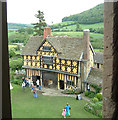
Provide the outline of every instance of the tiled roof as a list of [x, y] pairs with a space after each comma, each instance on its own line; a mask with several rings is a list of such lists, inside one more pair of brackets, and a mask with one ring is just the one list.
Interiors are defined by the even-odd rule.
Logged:
[[[79, 59], [82, 53], [84, 47], [83, 40], [81, 38], [75, 37], [46, 37], [46, 40], [50, 42], [55, 49], [56, 49], [59, 54], [59, 56], [57, 57], [62, 58], [75, 59]], [[23, 50], [22, 55], [36, 55], [36, 52], [39, 47], [44, 40], [43, 37], [37, 36], [32, 36], [27, 43]]]
[[104, 62], [103, 53], [101, 52], [96, 52], [94, 56], [94, 63], [98, 63], [103, 64]]
[[44, 40], [42, 35], [42, 37], [40, 36], [32, 36], [28, 41], [23, 50], [21, 55], [35, 55], [36, 53], [36, 51], [40, 45], [43, 41]]
[[62, 58], [77, 59], [79, 59], [82, 53], [84, 45], [83, 47], [83, 40], [81, 38], [73, 37], [50, 37], [48, 38], [47, 39], [59, 53], [60, 52], [62, 53], [57, 57]]
[[103, 77], [102, 78], [103, 75], [102, 70], [97, 69], [93, 68], [92, 68], [90, 73], [87, 79], [88, 84], [89, 83], [93, 83], [98, 85], [102, 85]]

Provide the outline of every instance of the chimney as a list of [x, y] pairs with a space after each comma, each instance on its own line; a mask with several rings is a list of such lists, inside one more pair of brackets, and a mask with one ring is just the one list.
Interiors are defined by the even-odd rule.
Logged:
[[44, 30], [44, 40], [47, 36], [51, 36], [51, 28], [49, 27], [45, 27]]
[[88, 62], [90, 58], [89, 46], [90, 42], [90, 30], [89, 29], [85, 29], [83, 32], [83, 36], [84, 44], [84, 60], [85, 58]]

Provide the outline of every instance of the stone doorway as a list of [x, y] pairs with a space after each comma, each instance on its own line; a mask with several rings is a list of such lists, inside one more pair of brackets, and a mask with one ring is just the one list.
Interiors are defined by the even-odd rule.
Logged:
[[60, 89], [64, 89], [64, 81], [62, 80], [59, 81], [60, 85]]
[[57, 88], [58, 76], [58, 74], [57, 73], [49, 72], [45, 71], [47, 72], [43, 71], [42, 74], [42, 84], [44, 87], [53, 88]]

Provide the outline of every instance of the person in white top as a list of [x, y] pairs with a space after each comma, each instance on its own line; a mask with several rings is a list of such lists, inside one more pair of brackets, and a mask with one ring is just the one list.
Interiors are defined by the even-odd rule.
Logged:
[[25, 87], [25, 82], [23, 80], [22, 87], [24, 93]]
[[90, 87], [88, 82], [87, 85], [87, 90], [90, 91]]
[[36, 82], [37, 84], [37, 89], [39, 86], [39, 80], [38, 78]]

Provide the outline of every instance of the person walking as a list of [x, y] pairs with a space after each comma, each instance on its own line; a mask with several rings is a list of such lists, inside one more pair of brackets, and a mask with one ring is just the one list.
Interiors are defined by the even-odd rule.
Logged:
[[29, 83], [29, 87], [31, 87], [31, 82], [30, 78], [28, 79]]
[[34, 98], [37, 98], [37, 92], [36, 87], [35, 85], [33, 90]]
[[69, 117], [70, 117], [70, 110], [71, 108], [69, 104], [67, 103], [66, 107], [65, 105], [66, 113], [66, 117], [68, 113]]
[[65, 119], [66, 117], [66, 111], [65, 106], [62, 113], [62, 115]]
[[25, 82], [23, 80], [22, 87], [24, 93], [25, 90]]
[[90, 87], [88, 82], [87, 85], [87, 90], [90, 91]]
[[39, 80], [38, 78], [36, 82], [37, 84], [37, 88], [39, 88]]

